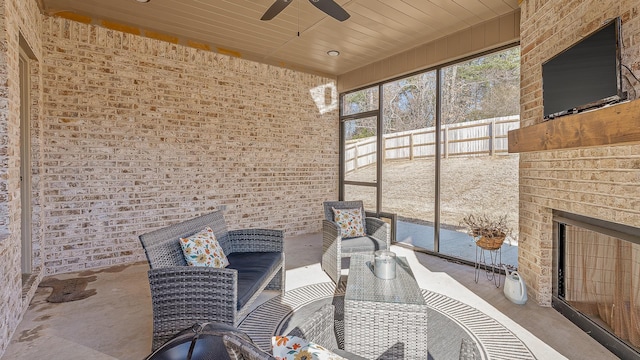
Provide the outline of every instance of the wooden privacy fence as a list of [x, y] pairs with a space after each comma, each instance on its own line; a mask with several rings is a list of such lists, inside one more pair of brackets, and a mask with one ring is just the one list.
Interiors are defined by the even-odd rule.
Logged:
[[[442, 156], [446, 158], [453, 156], [490, 156], [507, 154], [508, 148], [508, 131], [519, 128], [519, 115], [502, 117], [447, 125], [443, 125], [441, 130]], [[383, 161], [392, 160], [412, 160], [418, 158], [435, 157], [435, 127], [426, 128], [383, 135], [382, 147]], [[345, 145], [345, 163], [347, 172], [353, 171], [376, 162], [376, 136], [348, 141]]]

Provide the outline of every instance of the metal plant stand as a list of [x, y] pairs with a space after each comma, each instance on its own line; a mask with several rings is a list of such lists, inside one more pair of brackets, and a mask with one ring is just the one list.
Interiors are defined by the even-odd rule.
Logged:
[[[489, 281], [493, 281], [494, 285], [499, 288], [501, 284], [501, 274], [500, 267], [502, 263], [501, 258], [501, 248], [490, 250], [477, 245], [476, 246], [475, 275], [475, 282], [478, 283], [481, 271], [484, 271], [486, 276]], [[488, 261], [487, 261], [487, 252], [488, 254]]]

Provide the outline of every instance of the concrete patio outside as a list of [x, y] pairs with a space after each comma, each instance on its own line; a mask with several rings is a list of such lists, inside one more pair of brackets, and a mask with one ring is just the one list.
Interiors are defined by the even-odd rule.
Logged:
[[[472, 237], [463, 232], [440, 228], [440, 237], [439, 252], [445, 255], [457, 257], [465, 260], [474, 262], [478, 253]], [[397, 228], [396, 241], [405, 244], [415, 247], [433, 251], [434, 247], [434, 228], [431, 226], [418, 224], [405, 221], [397, 221]], [[499, 254], [496, 254], [501, 264], [510, 265], [517, 269], [518, 257], [518, 248], [517, 244], [513, 245], [507, 240], [500, 249]]]

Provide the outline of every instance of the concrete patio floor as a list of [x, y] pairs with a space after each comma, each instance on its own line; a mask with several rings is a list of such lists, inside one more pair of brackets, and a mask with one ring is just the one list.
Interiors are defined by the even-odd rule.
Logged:
[[[449, 230], [441, 227], [440, 232], [440, 253], [475, 262], [478, 250], [471, 236], [464, 232]], [[425, 225], [404, 221], [397, 221], [397, 228], [396, 241], [402, 243], [415, 247], [433, 251], [434, 247], [434, 230], [433, 226]], [[510, 265], [517, 269], [518, 246], [505, 242], [500, 249], [499, 254], [493, 255], [500, 259], [499, 264]], [[489, 256], [487, 251], [487, 258]]]
[[[137, 263], [89, 271], [54, 276], [59, 279], [96, 276], [96, 280], [88, 283], [87, 289], [96, 289], [96, 294], [83, 300], [55, 304], [45, 300], [51, 292], [51, 288], [39, 288], [37, 293], [24, 317], [2, 359], [142, 359], [150, 352], [152, 327], [150, 294], [146, 274], [149, 266], [145, 263]], [[413, 252], [409, 249], [393, 246], [392, 251], [407, 258], [421, 288], [441, 293], [473, 306], [489, 315], [507, 327], [525, 343], [539, 359], [618, 359], [615, 356], [553, 309], [541, 307], [531, 301], [522, 306], [513, 304], [504, 297], [502, 290], [483, 277], [475, 284], [473, 267], [458, 264], [432, 256]], [[328, 276], [321, 270], [319, 262], [321, 255], [321, 233], [287, 238], [285, 242], [287, 277], [286, 290], [310, 284], [330, 281]], [[269, 290], [258, 299], [259, 304], [278, 294]]]

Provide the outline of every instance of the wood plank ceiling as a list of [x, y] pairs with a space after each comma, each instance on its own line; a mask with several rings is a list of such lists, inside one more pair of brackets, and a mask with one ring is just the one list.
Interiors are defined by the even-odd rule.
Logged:
[[[275, 0], [150, 0], [147, 4], [133, 0], [39, 0], [43, 13], [135, 33], [252, 60], [320, 74], [336, 76], [417, 46], [511, 12], [518, 8], [518, 0], [336, 0], [351, 16], [347, 21], [340, 22], [326, 15], [306, 0], [296, 0], [271, 21], [260, 21], [262, 15]], [[326, 54], [330, 50], [338, 50], [341, 54], [335, 58]]]

